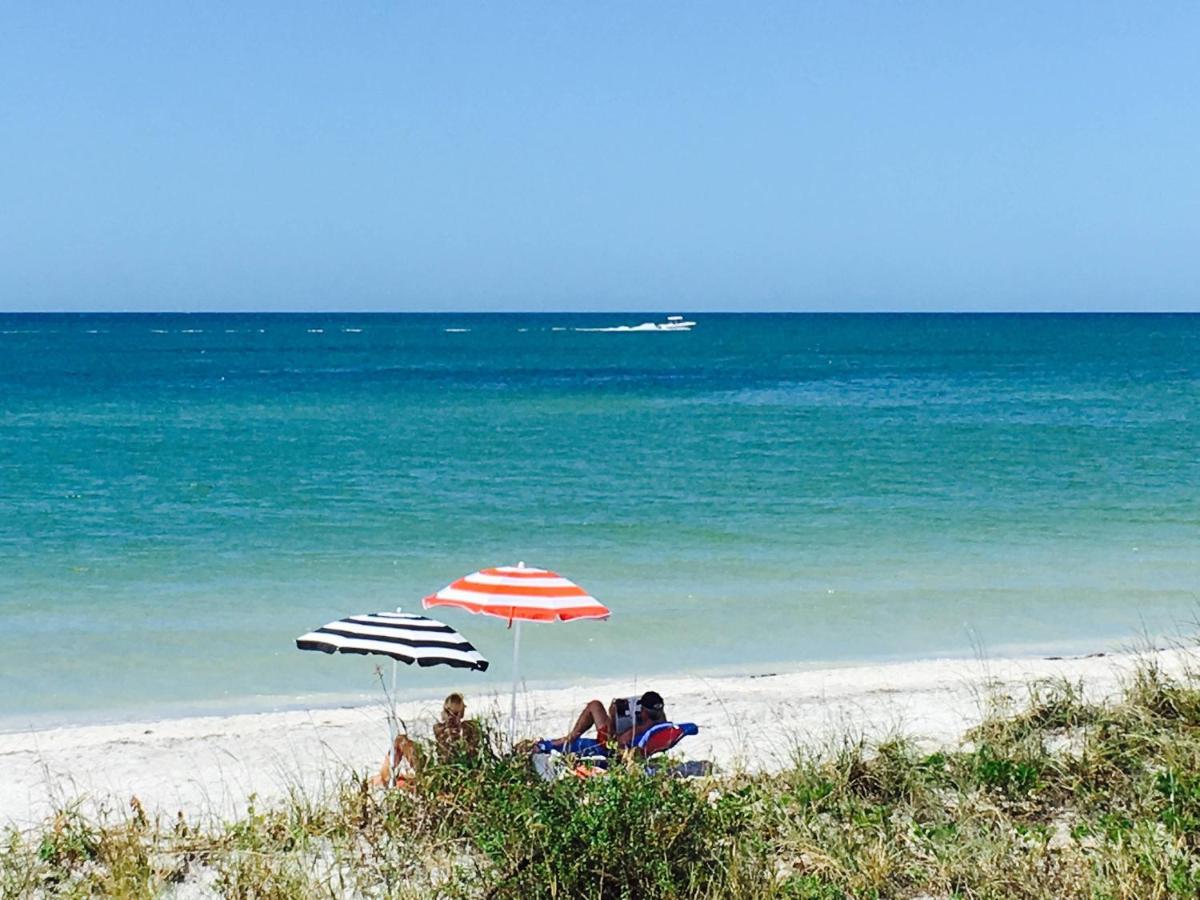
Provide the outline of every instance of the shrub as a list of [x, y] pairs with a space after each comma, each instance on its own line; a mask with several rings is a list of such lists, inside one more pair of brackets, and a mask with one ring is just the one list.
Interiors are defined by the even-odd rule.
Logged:
[[1077, 686], [1034, 687], [1027, 706], [988, 718], [961, 746], [923, 755], [902, 738], [871, 745], [852, 739], [827, 756], [799, 755], [778, 774], [683, 781], [620, 764], [601, 777], [541, 782], [524, 758], [489, 755], [430, 764], [406, 790], [377, 791], [361, 779], [347, 781], [328, 803], [299, 797], [262, 809], [255, 803], [236, 821], [215, 827], [159, 826], [134, 800], [125, 818], [87, 817], [70, 805], [29, 833], [8, 829], [0, 843], [0, 897], [82, 896], [155, 897], [189, 878], [231, 897], [385, 896], [389, 897], [780, 898], [823, 900], [846, 897], [1190, 897], [1200, 896], [1200, 701], [1195, 681], [1174, 679], [1149, 667], [1131, 680], [1123, 697], [1103, 705], [1084, 704]]

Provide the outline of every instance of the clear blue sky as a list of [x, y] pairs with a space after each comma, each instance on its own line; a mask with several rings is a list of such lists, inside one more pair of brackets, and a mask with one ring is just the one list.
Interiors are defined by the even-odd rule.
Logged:
[[1200, 5], [1193, 3], [988, 3], [186, 3], [9, 2], [0, 6], [0, 310], [115, 309], [223, 310], [654, 309], [685, 310], [1200, 309]]

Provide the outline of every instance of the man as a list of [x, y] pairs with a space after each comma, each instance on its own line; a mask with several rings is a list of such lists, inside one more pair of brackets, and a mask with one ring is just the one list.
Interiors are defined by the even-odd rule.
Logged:
[[632, 725], [620, 733], [616, 733], [617, 714], [615, 701], [606, 709], [600, 701], [593, 699], [585, 707], [571, 729], [561, 740], [561, 745], [566, 747], [593, 727], [596, 727], [597, 739], [603, 745], [615, 740], [618, 747], [626, 748], [634, 744], [641, 735], [654, 725], [666, 721], [664, 700], [656, 691], [647, 691], [637, 701], [637, 712]]

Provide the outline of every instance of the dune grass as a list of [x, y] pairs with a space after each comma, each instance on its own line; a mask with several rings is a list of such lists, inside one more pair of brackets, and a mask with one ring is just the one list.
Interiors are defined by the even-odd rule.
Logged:
[[541, 782], [523, 758], [495, 758], [431, 766], [410, 789], [382, 792], [352, 780], [320, 804], [302, 796], [224, 824], [202, 827], [147, 816], [137, 801], [89, 820], [69, 805], [32, 832], [8, 831], [0, 842], [0, 893], [4, 896], [458, 897], [683, 898], [1002, 897], [1177, 898], [1200, 896], [1200, 681], [1189, 673], [1172, 678], [1147, 663], [1129, 679], [1120, 697], [1102, 704], [1086, 702], [1080, 684], [1036, 683], [1019, 703], [996, 697], [990, 714], [953, 749], [930, 753], [901, 737], [874, 744], [848, 739], [832, 753], [799, 752], [784, 771], [769, 775], [732, 774], [690, 781], [647, 775], [636, 766], [618, 766], [605, 777]]

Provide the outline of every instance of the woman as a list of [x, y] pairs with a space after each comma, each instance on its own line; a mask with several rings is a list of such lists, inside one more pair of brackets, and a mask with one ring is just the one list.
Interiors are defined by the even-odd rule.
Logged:
[[[479, 751], [482, 736], [478, 724], [464, 719], [466, 707], [464, 699], [459, 692], [448, 694], [443, 703], [441, 719], [433, 727], [437, 758], [440, 763], [445, 763], [460, 755], [475, 756]], [[380, 771], [373, 782], [380, 785], [399, 785], [408, 779], [400, 769], [405, 762], [415, 775], [421, 772], [426, 762], [425, 756], [418, 744], [402, 732], [395, 737], [391, 751], [385, 758]]]
[[441, 721], [434, 724], [433, 730], [439, 762], [445, 763], [460, 755], [477, 756], [481, 741], [481, 733], [477, 722], [464, 720], [466, 707], [462, 694], [452, 692], [444, 701]]

